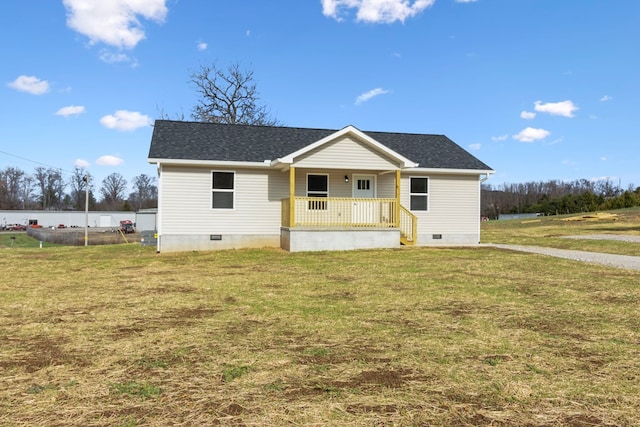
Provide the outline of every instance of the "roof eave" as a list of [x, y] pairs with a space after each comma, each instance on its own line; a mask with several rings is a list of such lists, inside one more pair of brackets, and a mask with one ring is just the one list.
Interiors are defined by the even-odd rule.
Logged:
[[436, 174], [444, 174], [467, 175], [491, 175], [495, 173], [495, 171], [491, 169], [465, 169], [443, 168], [412, 168], [403, 170], [403, 172], [414, 172]]
[[238, 167], [261, 168], [272, 168], [272, 163], [269, 159], [262, 162], [234, 161], [206, 160], [180, 159], [152, 158], [148, 158], [148, 163], [153, 164], [174, 165], [201, 166]]

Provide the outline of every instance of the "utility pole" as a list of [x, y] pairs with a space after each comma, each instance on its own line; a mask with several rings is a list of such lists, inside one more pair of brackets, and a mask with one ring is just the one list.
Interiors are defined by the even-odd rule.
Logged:
[[85, 181], [85, 233], [84, 240], [85, 246], [88, 246], [88, 218], [89, 196], [89, 174], [87, 171], [87, 173], [83, 178], [84, 183]]

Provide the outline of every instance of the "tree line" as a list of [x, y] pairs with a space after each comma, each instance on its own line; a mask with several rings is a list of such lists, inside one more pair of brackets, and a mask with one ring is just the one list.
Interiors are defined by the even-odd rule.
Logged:
[[640, 206], [640, 187], [629, 186], [625, 189], [609, 179], [595, 180], [580, 179], [573, 181], [554, 180], [511, 184], [506, 183], [494, 186], [489, 184], [483, 184], [481, 190], [481, 205], [482, 215], [492, 219], [497, 219], [502, 214], [539, 213], [545, 215], [569, 214]]
[[59, 169], [43, 167], [36, 167], [32, 175], [16, 167], [9, 166], [0, 171], [0, 210], [84, 210], [88, 184], [89, 208], [93, 210], [113, 210], [136, 211], [140, 209], [157, 207], [157, 191], [156, 178], [143, 174], [134, 177], [131, 181], [133, 191], [127, 194], [129, 182], [119, 173], [112, 173], [103, 179], [98, 190], [99, 200], [96, 196], [96, 185], [86, 170], [82, 168], [75, 168], [70, 177], [66, 180]]

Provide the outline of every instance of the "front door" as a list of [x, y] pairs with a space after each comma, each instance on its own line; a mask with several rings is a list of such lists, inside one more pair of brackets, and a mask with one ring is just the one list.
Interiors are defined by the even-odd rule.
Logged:
[[353, 220], [354, 224], [364, 225], [365, 224], [373, 224], [377, 222], [377, 217], [375, 208], [376, 204], [371, 200], [375, 198], [375, 175], [353, 175], [353, 188], [352, 193], [354, 198], [363, 199], [362, 201], [353, 201]]

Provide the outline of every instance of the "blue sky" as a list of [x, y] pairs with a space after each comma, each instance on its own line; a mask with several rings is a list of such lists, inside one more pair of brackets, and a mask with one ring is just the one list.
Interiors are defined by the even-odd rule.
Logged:
[[7, 0], [2, 2], [0, 48], [3, 55], [0, 71], [0, 170], [12, 165], [31, 173], [39, 164], [61, 169], [67, 178], [75, 165], [87, 167], [97, 183], [114, 171], [130, 180], [141, 172], [155, 176], [155, 169], [146, 162], [153, 122], [162, 113], [189, 118], [198, 96], [188, 82], [191, 72], [214, 62], [223, 67], [236, 62], [253, 71], [262, 102], [286, 126], [339, 129], [351, 124], [362, 130], [445, 134], [496, 170], [489, 183], [610, 178], [623, 186], [640, 185], [639, 138], [635, 128], [640, 121], [640, 0], [242, 0], [230, 1], [208, 0]]

